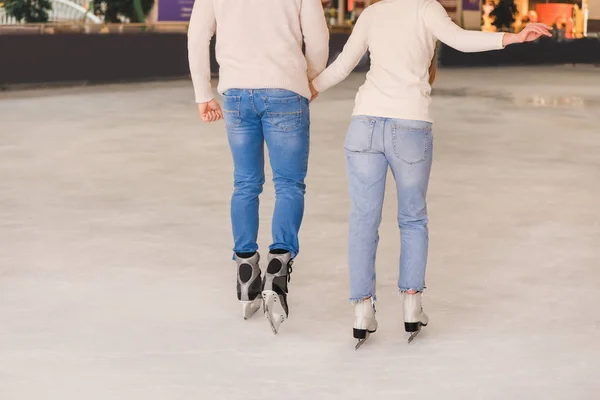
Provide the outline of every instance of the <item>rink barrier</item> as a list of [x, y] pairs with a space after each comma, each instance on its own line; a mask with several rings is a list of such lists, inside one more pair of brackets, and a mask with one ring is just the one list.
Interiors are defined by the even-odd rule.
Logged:
[[189, 76], [186, 35], [179, 33], [137, 33], [135, 34], [64, 34], [44, 35], [22, 34], [0, 35], [0, 53], [5, 57], [0, 64], [0, 89], [24, 85], [105, 83], [141, 81]]
[[581, 39], [567, 40], [562, 42], [552, 39], [542, 39], [536, 42], [509, 46], [503, 50], [478, 53], [462, 53], [445, 45], [441, 46], [439, 63], [443, 67], [517, 66], [536, 65], [583, 64], [600, 64], [600, 40], [596, 37], [590, 37]]
[[[7, 55], [8, 62], [0, 62], [0, 89], [4, 89], [52, 84], [64, 85], [73, 84], [90, 84], [184, 78], [189, 76], [187, 52], [187, 36], [183, 33], [140, 32], [140, 26], [133, 26], [123, 31], [103, 34], [82, 34], [74, 33], [36, 34], [40, 27], [28, 27], [34, 30], [27, 34], [16, 32], [9, 34], [0, 34], [0, 54]], [[332, 33], [330, 39], [330, 60], [335, 59], [345, 44], [349, 35], [345, 33]], [[218, 66], [214, 53], [215, 40], [211, 44], [211, 68], [216, 78], [218, 74]], [[364, 56], [356, 70], [367, 71], [369, 64], [368, 55]], [[68, 26], [64, 25], [61, 29], [66, 30]]]
[[[65, 33], [45, 34], [24, 33], [0, 34], [0, 51], [4, 60], [0, 64], [0, 90], [23, 86], [111, 83], [185, 78], [189, 76], [187, 56], [187, 37], [185, 33], [141, 32], [139, 27], [133, 33], [124, 28], [122, 32], [99, 34]], [[543, 40], [538, 43], [511, 46], [503, 51], [467, 54], [442, 46], [439, 59], [441, 67], [461, 67], [495, 65], [527, 65], [584, 63], [600, 64], [600, 39], [585, 38], [562, 43], [551, 40]], [[330, 39], [330, 62], [334, 60], [342, 50], [349, 35], [345, 33], [332, 33]], [[355, 71], [366, 71], [369, 66], [369, 57], [365, 54]], [[218, 74], [218, 65], [215, 58], [213, 40], [211, 55], [212, 71]]]

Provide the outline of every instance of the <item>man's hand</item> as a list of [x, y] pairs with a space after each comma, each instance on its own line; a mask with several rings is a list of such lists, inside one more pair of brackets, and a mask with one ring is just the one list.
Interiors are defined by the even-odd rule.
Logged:
[[218, 120], [223, 119], [223, 113], [219, 104], [214, 98], [208, 102], [198, 104], [198, 109], [201, 119], [205, 122], [214, 122]]
[[311, 81], [309, 84], [310, 92], [311, 90], [311, 95], [310, 102], [311, 102], [318, 97], [319, 93], [314, 87]]

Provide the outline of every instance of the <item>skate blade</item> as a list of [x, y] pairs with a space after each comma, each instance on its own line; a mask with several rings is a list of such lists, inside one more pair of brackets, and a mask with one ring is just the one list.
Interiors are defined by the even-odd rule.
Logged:
[[281, 305], [277, 295], [274, 291], [263, 291], [263, 299], [264, 309], [265, 315], [268, 321], [274, 334], [277, 335], [280, 325], [284, 322], [287, 317], [285, 311]]
[[414, 332], [411, 333], [408, 339], [408, 343], [411, 343], [421, 331], [423, 327], [427, 326], [427, 324], [419, 323], [418, 330]]
[[411, 343], [417, 336], [420, 332], [421, 330], [419, 329], [418, 331], [411, 333], [408, 339], [408, 343]]
[[244, 320], [246, 320], [250, 318], [260, 309], [262, 304], [262, 298], [258, 298], [252, 301], [241, 301], [242, 307], [242, 313]]
[[370, 335], [370, 333], [367, 333], [366, 337], [362, 339], [358, 339], [356, 344], [355, 347], [355, 351], [357, 350], [366, 342]]

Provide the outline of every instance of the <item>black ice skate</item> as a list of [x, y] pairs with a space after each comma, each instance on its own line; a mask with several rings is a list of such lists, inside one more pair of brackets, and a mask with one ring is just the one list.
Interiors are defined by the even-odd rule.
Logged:
[[238, 299], [242, 305], [243, 319], [251, 318], [261, 306], [262, 301], [261, 294], [261, 271], [259, 265], [260, 258], [259, 253], [255, 253], [254, 255], [248, 258], [241, 258], [236, 255], [235, 260], [237, 264], [238, 271], [237, 276], [237, 293]]
[[287, 301], [288, 284], [292, 270], [292, 265], [291, 252], [281, 254], [268, 253], [268, 267], [264, 278], [262, 296], [265, 315], [269, 321], [274, 334], [278, 333], [279, 326], [288, 318], [289, 312]]

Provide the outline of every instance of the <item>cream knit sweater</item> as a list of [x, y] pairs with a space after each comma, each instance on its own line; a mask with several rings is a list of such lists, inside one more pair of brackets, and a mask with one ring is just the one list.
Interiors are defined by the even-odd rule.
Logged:
[[428, 81], [429, 76], [428, 71], [434, 52], [436, 39], [458, 50], [465, 52], [475, 52], [502, 48], [503, 34], [463, 30], [452, 22], [441, 4], [435, 0], [384, 0], [367, 8], [361, 15], [350, 38], [340, 56], [313, 83], [316, 89], [321, 92], [342, 81], [355, 67], [367, 50], [370, 50], [371, 66], [364, 84], [357, 94], [353, 115], [363, 115], [426, 121], [432, 121], [429, 111], [431, 87]]
[[[195, 92], [196, 102], [203, 103], [212, 99], [209, 43], [215, 32], [217, 37], [216, 56], [220, 67], [218, 90], [221, 94], [230, 89], [253, 89], [270, 88], [287, 89], [310, 99], [309, 80], [314, 78], [325, 68], [328, 57], [329, 35], [321, 0], [196, 0], [192, 12], [188, 35], [189, 64]], [[302, 51], [303, 41], [305, 45], [305, 55]]]

